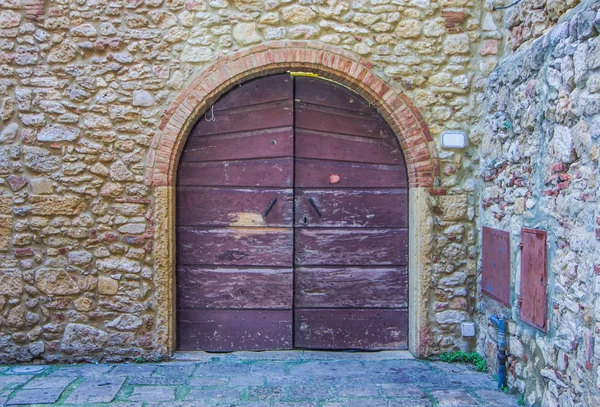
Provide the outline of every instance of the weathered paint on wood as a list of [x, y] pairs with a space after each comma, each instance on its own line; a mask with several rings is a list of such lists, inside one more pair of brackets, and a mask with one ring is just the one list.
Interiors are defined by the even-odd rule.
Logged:
[[177, 260], [180, 265], [201, 264], [248, 266], [267, 266], [288, 267], [292, 265], [292, 234], [291, 229], [285, 228], [258, 227], [246, 228], [239, 227], [231, 228], [207, 228], [177, 227], [177, 234], [178, 247]]
[[295, 268], [295, 307], [300, 308], [389, 308], [394, 307], [403, 308], [407, 307], [408, 293], [408, 278], [405, 267], [401, 268], [333, 268], [329, 267], [313, 268], [301, 268]]
[[[260, 227], [271, 226], [285, 227], [291, 225], [293, 213], [293, 191], [289, 189], [277, 189], [255, 188], [241, 189], [197, 187], [180, 187], [177, 192], [177, 225], [182, 226], [200, 226]], [[264, 214], [272, 199], [278, 199], [266, 217]]]
[[296, 129], [303, 129], [333, 133], [380, 139], [387, 137], [387, 130], [384, 125], [378, 118], [367, 115], [363, 115], [352, 112], [347, 112], [342, 110], [320, 106], [316, 106], [300, 103], [296, 103], [295, 108], [295, 121]]
[[293, 108], [291, 100], [283, 100], [259, 105], [243, 107], [233, 109], [214, 112], [214, 120], [209, 121], [205, 119], [199, 121], [192, 131], [191, 137], [198, 137], [221, 134], [230, 134], [236, 132], [245, 132], [254, 130], [274, 128], [289, 126], [293, 124]]
[[186, 186], [190, 185], [203, 186], [276, 187], [292, 187], [293, 158], [280, 158], [238, 161], [224, 161], [189, 163], [182, 163], [179, 168], [178, 185]]
[[202, 161], [215, 161], [249, 159], [269, 157], [293, 157], [293, 126], [287, 126], [279, 128], [273, 128], [229, 134], [223, 134], [212, 136], [206, 136], [193, 133], [189, 137], [181, 156], [180, 161], [184, 163]]
[[291, 309], [292, 305], [293, 281], [293, 269], [252, 269], [246, 268], [238, 269], [216, 268], [209, 268], [194, 266], [182, 266], [180, 277], [177, 282], [177, 286], [181, 294], [177, 299], [179, 308], [192, 309]]
[[[296, 188], [296, 226], [301, 227], [393, 227], [406, 228], [408, 219], [405, 215], [408, 210], [408, 198], [406, 189], [368, 189], [364, 190], [350, 189], [312, 189]], [[318, 216], [309, 200], [310, 198], [318, 208], [322, 216]]]
[[200, 349], [219, 352], [245, 350], [269, 350], [290, 349], [292, 345], [292, 310], [181, 310], [177, 313], [178, 327], [177, 341], [179, 350], [196, 350]]
[[376, 113], [375, 109], [371, 106], [360, 96], [348, 89], [343, 88], [339, 85], [335, 83], [315, 78], [305, 77], [299, 77], [295, 79], [296, 86], [295, 91], [295, 100], [309, 104], [325, 106], [372, 115]]
[[303, 228], [295, 230], [296, 247], [295, 260], [295, 265], [397, 265], [402, 266], [407, 265], [408, 255], [407, 241], [408, 237], [407, 229], [389, 229], [377, 228], [373, 229], [353, 228]]
[[[346, 162], [325, 161], [297, 158], [295, 162], [295, 187], [304, 187], [359, 188], [371, 187], [378, 188], [406, 188], [408, 184], [407, 179], [406, 167], [402, 166], [395, 166], [371, 164], [365, 164]], [[334, 174], [340, 175], [340, 183], [330, 184], [330, 176]]]
[[407, 309], [395, 309], [389, 310], [377, 309], [303, 309], [295, 311], [295, 346], [299, 348], [324, 349], [406, 349], [408, 326]]
[[372, 139], [360, 137], [340, 135], [329, 133], [317, 132], [301, 129], [297, 129], [295, 133], [296, 141], [296, 157], [340, 161], [349, 161], [361, 163], [371, 163], [378, 164], [399, 165], [403, 165], [403, 156], [397, 148], [395, 140], [381, 139]]
[[521, 238], [521, 245], [522, 249], [521, 258], [521, 279], [519, 305], [520, 305], [520, 319], [545, 332], [548, 330], [547, 321], [547, 310], [548, 306], [547, 287], [548, 278], [547, 273], [547, 258], [546, 231], [523, 228]]
[[290, 100], [293, 96], [293, 78], [286, 74], [278, 74], [254, 79], [236, 86], [218, 100], [214, 106], [214, 110], [218, 110], [229, 109], [244, 106], [249, 106], [281, 100]]

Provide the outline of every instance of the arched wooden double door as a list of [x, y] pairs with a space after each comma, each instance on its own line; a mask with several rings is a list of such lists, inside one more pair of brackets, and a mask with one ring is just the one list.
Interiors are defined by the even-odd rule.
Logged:
[[375, 109], [354, 93], [338, 84], [320, 79], [282, 74], [255, 79], [235, 88], [221, 98], [195, 125], [182, 152], [177, 181], [177, 339], [179, 350], [233, 351], [301, 348], [324, 349], [406, 349], [408, 328], [407, 304], [408, 214], [406, 165], [394, 135]]

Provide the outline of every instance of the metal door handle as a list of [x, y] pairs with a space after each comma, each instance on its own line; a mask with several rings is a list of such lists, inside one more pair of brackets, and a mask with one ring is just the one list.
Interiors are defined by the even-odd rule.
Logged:
[[323, 216], [322, 215], [313, 198], [309, 198], [308, 200], [312, 207], [315, 211], [319, 217], [319, 218]]
[[266, 209], [263, 213], [264, 214], [262, 215], [266, 217], [270, 212], [276, 203], [277, 202], [277, 198], [273, 198], [268, 205]]

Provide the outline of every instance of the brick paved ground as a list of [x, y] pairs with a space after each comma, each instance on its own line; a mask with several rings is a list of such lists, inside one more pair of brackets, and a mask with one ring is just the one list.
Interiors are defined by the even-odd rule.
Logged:
[[476, 372], [469, 366], [409, 359], [406, 353], [391, 352], [359, 353], [304, 352], [303, 351], [223, 354], [179, 354], [176, 361], [166, 363], [78, 365], [32, 365], [0, 366], [0, 404], [7, 406], [37, 405], [46, 406], [67, 406], [156, 407], [161, 406], [194, 407], [220, 406], [273, 407], [424, 407], [517, 406], [516, 398], [496, 390], [495, 382], [489, 375]]

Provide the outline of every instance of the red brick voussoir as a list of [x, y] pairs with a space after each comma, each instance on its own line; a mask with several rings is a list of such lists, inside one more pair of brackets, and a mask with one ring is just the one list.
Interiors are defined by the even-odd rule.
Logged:
[[221, 57], [213, 64], [202, 71], [175, 99], [167, 109], [155, 134], [147, 158], [146, 184], [157, 186], [174, 185], [179, 156], [191, 128], [201, 115], [222, 95], [235, 85], [257, 77], [288, 71], [309, 71], [348, 86], [377, 108], [397, 136], [407, 162], [410, 187], [432, 188], [440, 168], [430, 134], [418, 110], [404, 93], [397, 83], [383, 74], [371, 63], [342, 48], [310, 41], [273, 41], [240, 50], [230, 55]]

